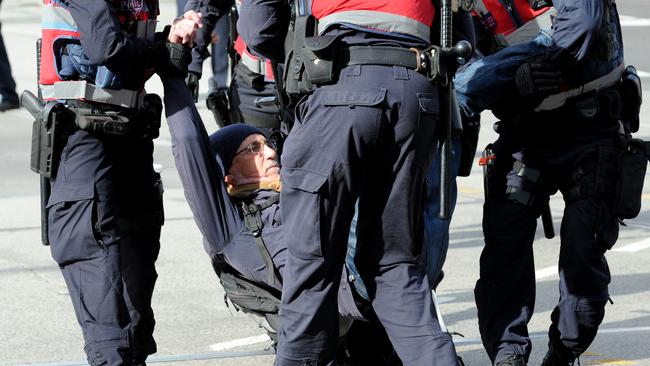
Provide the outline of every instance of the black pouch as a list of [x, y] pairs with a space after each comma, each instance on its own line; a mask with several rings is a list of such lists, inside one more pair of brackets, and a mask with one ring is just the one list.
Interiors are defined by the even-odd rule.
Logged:
[[284, 85], [286, 92], [289, 96], [295, 97], [312, 92], [316, 88], [308, 79], [306, 75], [302, 51], [304, 48], [304, 40], [316, 34], [317, 22], [315, 18], [310, 14], [305, 16], [300, 16], [295, 19], [294, 28], [289, 31], [287, 37], [285, 44], [285, 49], [289, 50], [285, 60]]
[[338, 56], [338, 48], [333, 46], [339, 37], [333, 36], [319, 36], [317, 37], [307, 37], [304, 41], [304, 47], [302, 50], [302, 57], [308, 81], [312, 84], [326, 84], [332, 82], [335, 78], [334, 73]]
[[241, 63], [238, 63], [235, 67], [235, 74], [238, 80], [249, 87], [258, 90], [264, 90], [264, 76], [253, 71]]
[[643, 191], [643, 187], [650, 151], [650, 142], [646, 142], [638, 139], [630, 139], [626, 144], [623, 154], [620, 161], [620, 171], [617, 182], [616, 193], [615, 199], [613, 205], [613, 215], [620, 219], [631, 219], [637, 217], [640, 211]]

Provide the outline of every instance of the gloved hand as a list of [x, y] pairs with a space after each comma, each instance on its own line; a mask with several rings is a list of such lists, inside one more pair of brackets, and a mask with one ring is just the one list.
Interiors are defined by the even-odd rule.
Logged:
[[563, 81], [563, 77], [561, 71], [553, 64], [542, 61], [535, 61], [522, 64], [515, 73], [515, 82], [518, 94], [523, 97], [542, 97], [560, 92], [560, 87]]
[[187, 68], [191, 60], [191, 49], [185, 45], [159, 40], [152, 43], [152, 62], [154, 69], [159, 75], [174, 76], [185, 78], [187, 74]]
[[195, 72], [189, 71], [186, 80], [187, 85], [191, 92], [193, 97], [193, 101], [196, 103], [198, 102], [199, 86], [199, 80], [201, 76]]
[[213, 114], [215, 121], [220, 128], [231, 124], [230, 116], [229, 111], [229, 103], [228, 96], [225, 89], [218, 89], [218, 90], [209, 94], [206, 100], [207, 107]]

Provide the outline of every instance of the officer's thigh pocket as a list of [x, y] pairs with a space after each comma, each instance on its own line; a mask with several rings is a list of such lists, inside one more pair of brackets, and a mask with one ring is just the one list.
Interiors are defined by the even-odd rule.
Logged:
[[328, 176], [323, 173], [301, 168], [283, 168], [282, 175], [282, 212], [283, 226], [290, 231], [286, 233], [289, 252], [294, 256], [305, 259], [310, 259], [322, 257], [324, 253], [321, 237], [322, 189], [326, 183]]
[[[414, 157], [421, 165], [429, 161], [436, 145], [436, 140], [435, 136], [437, 130], [443, 131], [437, 128], [439, 123], [439, 103], [437, 97], [430, 93], [418, 93], [418, 122], [414, 137], [415, 144], [414, 148], [415, 152]], [[428, 170], [428, 162], [424, 168]]]
[[387, 90], [385, 88], [358, 90], [318, 90], [313, 94], [314, 102], [320, 106], [311, 110], [309, 116], [310, 120], [319, 120], [318, 141], [320, 148], [320, 153], [330, 161], [340, 163], [349, 163], [354, 154], [364, 155], [364, 151], [373, 152], [377, 142], [384, 109]]
[[94, 186], [92, 182], [76, 184], [63, 184], [53, 188], [48, 205], [49, 212], [48, 219], [49, 228], [48, 233], [53, 259], [61, 266], [84, 260], [92, 259], [102, 255], [102, 247], [96, 238], [94, 227], [96, 204], [94, 196]]

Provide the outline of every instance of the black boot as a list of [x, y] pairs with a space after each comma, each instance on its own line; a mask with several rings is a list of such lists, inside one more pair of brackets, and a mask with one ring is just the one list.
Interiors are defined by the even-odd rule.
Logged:
[[563, 348], [556, 347], [549, 343], [549, 349], [542, 362], [541, 366], [572, 366], [575, 364], [576, 358], [572, 353], [567, 350]]
[[526, 366], [526, 363], [523, 356], [519, 355], [512, 355], [505, 360], [501, 361], [496, 364], [496, 366]]

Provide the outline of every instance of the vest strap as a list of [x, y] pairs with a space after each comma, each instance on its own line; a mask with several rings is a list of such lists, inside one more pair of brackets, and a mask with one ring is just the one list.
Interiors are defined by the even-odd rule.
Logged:
[[279, 274], [277, 269], [273, 263], [271, 256], [262, 238], [262, 233], [263, 223], [261, 217], [261, 212], [265, 209], [279, 202], [279, 194], [277, 194], [259, 204], [248, 204], [242, 203], [242, 211], [243, 211], [245, 227], [252, 233], [255, 239], [256, 245], [262, 258], [264, 261], [267, 268], [267, 280], [270, 285], [276, 282], [281, 283]]
[[70, 81], [58, 82], [52, 85], [40, 85], [44, 100], [66, 100], [66, 99], [91, 101], [101, 103], [114, 105], [127, 108], [135, 108], [141, 106], [143, 98], [146, 93], [145, 91], [136, 91], [124, 89], [117, 90], [101, 88], [84, 80], [78, 81]]

